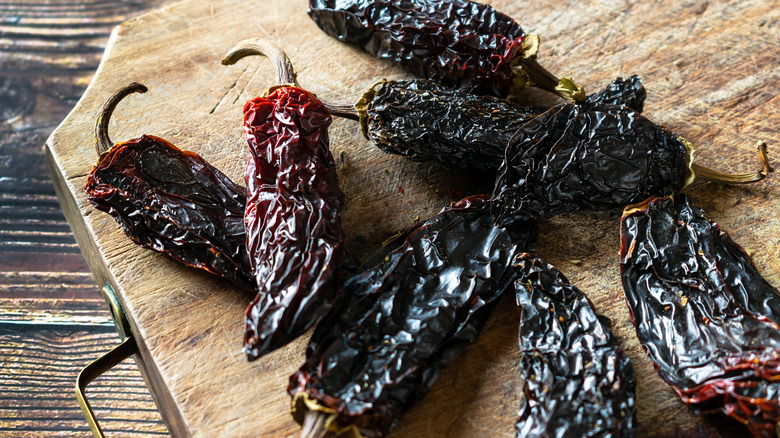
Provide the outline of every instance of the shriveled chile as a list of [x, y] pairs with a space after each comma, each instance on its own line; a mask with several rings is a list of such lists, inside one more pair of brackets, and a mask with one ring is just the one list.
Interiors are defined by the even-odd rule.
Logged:
[[354, 437], [384, 437], [412, 404], [427, 393], [443, 369], [468, 345], [477, 337], [489, 313], [504, 290], [511, 287], [510, 262], [517, 251], [528, 250], [535, 238], [535, 223], [526, 223], [510, 232], [493, 225], [487, 196], [468, 198], [453, 204], [409, 233], [396, 249], [387, 252], [378, 265], [345, 281], [340, 310], [333, 313], [318, 326], [308, 346], [306, 362], [290, 380], [289, 393], [293, 398], [293, 418], [313, 433], [304, 436], [319, 436], [315, 432], [321, 429]]
[[309, 0], [309, 15], [324, 32], [342, 41], [354, 44], [376, 57], [394, 61], [416, 76], [431, 80], [446, 87], [481, 94], [503, 97], [517, 94], [532, 85], [577, 101], [585, 97], [572, 81], [564, 92], [559, 86], [561, 81], [539, 65], [535, 58], [538, 47], [538, 37], [526, 34], [512, 18], [485, 4], [464, 0]]
[[[271, 88], [266, 96], [249, 100], [244, 106], [244, 134], [251, 155], [245, 173], [248, 194], [245, 215], [248, 251], [258, 290], [258, 294], [246, 310], [244, 348], [249, 359], [254, 360], [288, 343], [314, 325], [329, 311], [338, 294], [339, 267], [345, 255], [344, 238], [340, 220], [340, 214], [345, 198], [339, 187], [334, 162], [329, 149], [328, 128], [331, 123], [331, 115], [324, 105], [309, 92], [293, 85], [294, 78], [288, 59], [282, 55], [270, 57], [281, 62], [276, 64], [278, 85]], [[230, 65], [245, 56], [280, 51], [277, 47], [264, 40], [249, 40], [239, 43], [222, 62]]]
[[670, 130], [649, 120], [628, 107], [581, 102], [576, 104], [561, 104], [534, 118], [517, 131], [507, 145], [505, 158], [499, 170], [493, 194], [493, 209], [498, 224], [505, 225], [513, 221], [534, 218], [546, 218], [563, 213], [582, 209], [601, 210], [629, 205], [643, 200], [650, 196], [668, 195], [691, 184], [694, 179], [730, 183], [752, 183], [764, 179], [772, 170], [768, 163], [766, 147], [763, 143], [759, 145], [758, 152], [762, 168], [753, 173], [732, 175], [722, 173], [700, 166], [693, 162], [693, 146]]
[[147, 92], [146, 86], [133, 83], [121, 89], [106, 102], [96, 123], [96, 135], [99, 160], [88, 177], [85, 189], [88, 201], [99, 210], [109, 213], [121, 226], [130, 239], [140, 246], [166, 254], [182, 263], [223, 277], [242, 288], [254, 290], [255, 286], [247, 254], [243, 217], [246, 201], [246, 189], [235, 184], [221, 172], [195, 153], [181, 150], [162, 138], [147, 135], [114, 145], [108, 137], [107, 128], [111, 114], [121, 99], [135, 92]]
[[[432, 161], [454, 170], [469, 168], [492, 173], [496, 173], [504, 160], [506, 147], [513, 134], [533, 118], [545, 112], [548, 108], [518, 105], [506, 100], [488, 96], [482, 96], [451, 90], [428, 80], [418, 79], [410, 81], [380, 81], [365, 93], [355, 106], [357, 110], [363, 134], [378, 147], [387, 152], [408, 157], [417, 161]], [[624, 79], [619, 77], [602, 90], [587, 97], [587, 102], [593, 104], [624, 105], [638, 112], [642, 110], [646, 92], [638, 75]]]
[[639, 432], [635, 394], [636, 376], [632, 366], [611, 332], [609, 320], [597, 314], [588, 298], [557, 269], [536, 256], [525, 253], [518, 256], [513, 263], [515, 274], [514, 287], [517, 303], [521, 310], [519, 337], [521, 356], [519, 370], [523, 380], [523, 395], [520, 401], [519, 418], [516, 424], [516, 436], [520, 438], [573, 437], [637, 437]]
[[641, 204], [625, 208], [621, 225], [621, 276], [626, 299], [638, 338], [655, 365], [661, 378], [686, 402], [703, 411], [719, 411], [746, 425], [753, 437], [774, 437], [780, 415], [780, 294], [760, 274], [743, 249], [684, 194], [678, 194], [673, 197], [653, 198]]

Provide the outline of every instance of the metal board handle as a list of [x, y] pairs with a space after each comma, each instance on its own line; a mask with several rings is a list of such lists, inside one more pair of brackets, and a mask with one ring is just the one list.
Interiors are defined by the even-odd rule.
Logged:
[[121, 304], [112, 287], [108, 284], [101, 289], [110, 309], [114, 323], [119, 333], [122, 343], [83, 368], [77, 378], [75, 387], [77, 400], [84, 415], [95, 437], [101, 438], [105, 436], [86, 396], [86, 387], [98, 377], [134, 354], [138, 353], [138, 346], [131, 332], [129, 322]]

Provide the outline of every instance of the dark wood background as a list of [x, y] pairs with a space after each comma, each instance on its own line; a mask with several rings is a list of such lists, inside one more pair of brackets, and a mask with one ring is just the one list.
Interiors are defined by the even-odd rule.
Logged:
[[[58, 203], [44, 157], [43, 146], [47, 138], [73, 107], [89, 83], [99, 63], [111, 30], [118, 24], [161, 5], [163, 0], [13, 0], [0, 2], [0, 437], [90, 437], [91, 433], [78, 406], [73, 387], [80, 368], [117, 344], [119, 340], [100, 291], [86, 265]], [[88, 395], [108, 436], [167, 436], [168, 432], [133, 361], [128, 360], [90, 385]]]

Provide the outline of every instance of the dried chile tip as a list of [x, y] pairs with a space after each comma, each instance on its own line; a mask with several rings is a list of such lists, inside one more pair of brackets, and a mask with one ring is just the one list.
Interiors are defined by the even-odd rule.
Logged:
[[692, 163], [690, 167], [696, 178], [708, 182], [717, 182], [729, 184], [748, 184], [758, 182], [768, 177], [774, 170], [769, 163], [767, 147], [765, 141], [759, 141], [757, 145], [757, 153], [761, 165], [761, 169], [754, 172], [739, 174], [729, 174], [717, 171]]
[[149, 90], [146, 86], [137, 82], [132, 82], [116, 92], [105, 102], [98, 115], [95, 128], [96, 150], [98, 157], [113, 147], [113, 143], [108, 134], [108, 125], [112, 114], [119, 102], [132, 93], [144, 93]]
[[232, 65], [242, 58], [247, 56], [260, 55], [269, 58], [274, 64], [277, 85], [282, 84], [297, 84], [293, 67], [291, 62], [285, 52], [276, 44], [268, 40], [259, 38], [253, 38], [244, 40], [235, 45], [225, 56], [222, 61], [222, 65]]

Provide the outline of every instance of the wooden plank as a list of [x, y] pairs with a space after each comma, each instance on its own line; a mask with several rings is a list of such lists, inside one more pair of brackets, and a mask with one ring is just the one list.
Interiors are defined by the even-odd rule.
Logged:
[[[242, 103], [273, 83], [269, 62], [250, 58], [228, 68], [218, 64], [222, 56], [238, 39], [265, 36], [281, 44], [289, 53], [302, 85], [326, 99], [355, 99], [377, 79], [407, 77], [398, 69], [323, 35], [305, 14], [306, 1], [269, 0], [256, 13], [248, 13], [243, 1], [235, 0], [208, 1], [188, 0], [130, 21], [117, 28], [97, 76], [73, 112], [48, 140], [47, 147], [59, 197], [97, 281], [112, 283], [120, 295], [141, 345], [141, 364], [172, 432], [182, 436], [249, 436], [288, 437], [298, 430], [287, 413], [289, 399], [284, 393], [288, 377], [302, 361], [306, 337], [258, 361], [247, 363], [240, 351], [243, 310], [249, 299], [224, 283], [178, 265], [164, 257], [132, 246], [110, 217], [91, 208], [81, 190], [94, 161], [92, 130], [96, 113], [107, 96], [130, 81], [144, 82], [151, 91], [127, 98], [116, 111], [110, 129], [115, 142], [148, 133], [164, 137], [181, 147], [197, 152], [239, 182], [246, 158], [240, 127]], [[776, 41], [779, 9], [773, 1], [749, 0], [738, 4], [658, 2], [649, 3], [550, 1], [530, 4], [499, 0], [489, 2], [543, 36], [540, 61], [553, 72], [574, 77], [591, 91], [619, 75], [642, 74], [649, 92], [646, 115], [674, 129], [693, 143], [703, 163], [725, 171], [745, 171], [755, 169], [754, 144], [759, 140], [778, 145], [780, 73], [775, 67], [780, 51]], [[573, 213], [542, 222], [538, 253], [560, 268], [591, 297], [600, 312], [612, 318], [616, 334], [635, 365], [639, 378], [637, 403], [644, 436], [735, 436], [744, 431], [733, 421], [696, 415], [659, 379], [635, 337], [621, 291], [617, 256], [619, 211]], [[331, 129], [331, 150], [344, 152], [350, 166], [339, 169], [340, 182], [349, 202], [342, 216], [350, 250], [362, 258], [397, 230], [428, 217], [448, 202], [467, 194], [489, 190], [491, 182], [382, 154], [362, 137], [353, 122], [338, 120]], [[392, 436], [512, 436], [518, 390], [516, 334], [517, 312], [508, 298], [477, 342], [444, 374], [430, 395], [401, 421]], [[689, 189], [695, 201], [754, 253], [755, 262], [773, 284], [780, 284], [778, 185], [776, 178], [752, 187], [699, 186]], [[529, 99], [554, 100], [534, 92]]]
[[[13, 0], [0, 3], [0, 437], [87, 437], [91, 435], [76, 400], [73, 388], [80, 369], [119, 342], [107, 308], [70, 231], [57, 199], [41, 147], [58, 123], [66, 116], [83, 92], [99, 62], [109, 34], [115, 25], [157, 5], [160, 1], [51, 0], [44, 2]], [[167, 432], [135, 363], [130, 359], [88, 388], [89, 397], [110, 436], [161, 436]]]
[[[0, 435], [7, 437], [37, 437], [41, 436], [60, 437], [88, 437], [92, 435], [74, 397], [74, 382], [81, 368], [120, 342], [112, 326], [79, 323], [62, 324], [0, 323], [0, 397]], [[146, 386], [133, 361], [129, 360], [106, 373], [87, 388], [87, 395], [105, 431], [110, 434], [154, 437], [168, 434]]]

